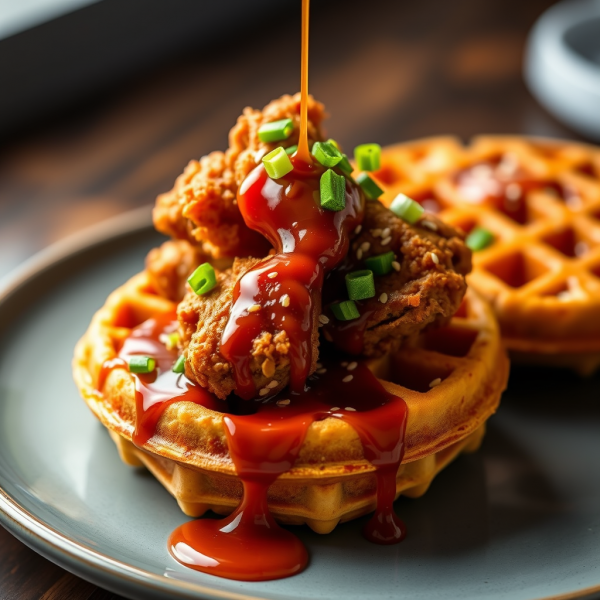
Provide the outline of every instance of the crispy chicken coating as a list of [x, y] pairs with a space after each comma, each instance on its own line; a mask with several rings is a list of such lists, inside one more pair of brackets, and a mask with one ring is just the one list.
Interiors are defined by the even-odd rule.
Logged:
[[146, 269], [153, 287], [158, 294], [172, 301], [179, 302], [183, 297], [186, 291], [186, 281], [190, 274], [202, 263], [209, 262], [219, 269], [225, 269], [231, 266], [231, 260], [227, 259], [214, 260], [198, 246], [194, 246], [184, 239], [164, 242], [160, 247], [152, 249], [146, 257]]
[[[389, 275], [375, 277], [376, 295], [372, 298], [357, 302], [362, 319], [344, 324], [336, 321], [333, 316], [324, 331], [325, 339], [333, 340], [343, 350], [368, 356], [379, 356], [419, 333], [427, 326], [447, 322], [459, 307], [467, 287], [465, 276], [471, 269], [471, 254], [460, 233], [431, 214], [425, 213], [417, 223], [411, 226], [397, 217], [377, 200], [366, 203], [365, 217], [360, 233], [355, 237], [345, 263], [326, 285], [328, 301], [345, 299], [343, 276], [347, 272], [364, 268], [364, 259], [391, 251], [396, 254], [395, 268]], [[363, 339], [353, 342], [348, 335], [340, 335], [335, 329], [353, 330], [354, 338], [358, 335]]]
[[[180, 326], [180, 343], [186, 358], [186, 375], [224, 400], [236, 388], [231, 364], [220, 354], [220, 341], [228, 321], [233, 298], [234, 287], [239, 278], [248, 270], [262, 261], [255, 259], [236, 259], [231, 268], [217, 273], [217, 286], [207, 294], [200, 296], [189, 290], [178, 307], [178, 318]], [[285, 330], [272, 333], [264, 331], [253, 341], [251, 369], [258, 396], [260, 390], [269, 385], [270, 394], [276, 393], [288, 384], [290, 372], [290, 340]], [[318, 352], [318, 330], [315, 326], [312, 338], [312, 349], [313, 363], [310, 370], [315, 371]], [[316, 313], [312, 319], [317, 322]]]
[[[185, 239], [194, 245], [201, 246], [204, 251], [214, 257], [262, 257], [266, 255], [270, 246], [263, 237], [245, 226], [236, 199], [238, 187], [265, 154], [279, 146], [288, 147], [298, 143], [300, 112], [300, 95], [291, 96], [287, 95], [271, 102], [261, 111], [247, 107], [229, 133], [229, 148], [224, 152], [213, 152], [197, 161], [193, 159], [177, 179], [172, 190], [158, 197], [153, 215], [156, 229], [176, 239]], [[291, 118], [294, 123], [294, 132], [285, 141], [266, 143], [259, 140], [258, 131], [260, 125], [284, 118]], [[323, 105], [309, 98], [308, 115], [308, 136], [311, 141], [323, 140], [323, 135], [320, 126], [325, 115]]]

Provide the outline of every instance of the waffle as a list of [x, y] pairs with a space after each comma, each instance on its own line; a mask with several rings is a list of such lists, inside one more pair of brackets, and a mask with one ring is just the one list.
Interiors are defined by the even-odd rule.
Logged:
[[[209, 509], [220, 514], [230, 513], [240, 502], [242, 486], [228, 452], [222, 414], [190, 402], [180, 401], [168, 406], [159, 420], [155, 435], [141, 448], [131, 442], [135, 419], [134, 379], [126, 370], [116, 369], [109, 374], [101, 391], [97, 390], [99, 373], [104, 362], [115, 357], [122, 342], [134, 327], [151, 317], [174, 310], [176, 304], [159, 296], [152, 288], [146, 273], [140, 273], [114, 292], [94, 317], [88, 330], [75, 349], [74, 377], [80, 391], [91, 410], [109, 431], [124, 462], [130, 465], [147, 467], [176, 499], [185, 514], [198, 517]], [[405, 457], [397, 476], [397, 495], [416, 497], [424, 493], [437, 473], [459, 454], [477, 450], [484, 433], [486, 420], [495, 411], [508, 377], [508, 361], [501, 346], [498, 327], [490, 309], [475, 292], [469, 291], [459, 311], [448, 326], [423, 334], [411, 347], [371, 362], [370, 367], [388, 391], [405, 399], [409, 409]], [[328, 418], [310, 426], [294, 468], [279, 477], [269, 490], [269, 505], [272, 513], [281, 522], [293, 524], [307, 523], [315, 532], [328, 533], [341, 521], [350, 520], [375, 509], [376, 484], [373, 466], [365, 459], [359, 437], [343, 420]]]
[[[474, 253], [473, 271], [468, 278], [469, 284], [491, 303], [498, 319], [506, 346], [517, 361], [573, 368], [582, 374], [590, 374], [600, 366], [600, 148], [566, 141], [516, 137], [477, 137], [466, 147], [453, 137], [432, 138], [388, 147], [383, 150], [381, 169], [373, 175], [386, 191], [381, 201], [388, 205], [399, 192], [409, 195], [449, 223], [469, 232], [476, 226], [484, 227], [494, 235], [494, 242], [483, 250]], [[468, 168], [474, 177], [461, 183], [458, 174]], [[476, 188], [483, 185], [488, 195], [483, 198]]]

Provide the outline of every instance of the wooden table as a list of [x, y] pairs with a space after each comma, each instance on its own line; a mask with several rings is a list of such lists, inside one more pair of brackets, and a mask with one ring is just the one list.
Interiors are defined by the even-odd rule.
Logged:
[[[168, 189], [189, 159], [227, 146], [227, 132], [244, 106], [263, 107], [271, 98], [299, 89], [299, 1], [297, 12], [286, 13], [288, 18], [268, 20], [209, 47], [198, 44], [181, 56], [90, 101], [0, 144], [0, 278], [41, 248], [77, 230], [137, 206], [152, 203], [157, 194]], [[535, 20], [552, 3], [548, 0], [472, 0], [401, 2], [397, 0], [380, 0], [371, 4], [377, 10], [365, 13], [363, 0], [348, 0], [344, 3], [314, 2], [311, 35], [310, 91], [327, 106], [331, 114], [327, 129], [346, 149], [363, 142], [377, 141], [383, 145], [412, 138], [451, 133], [466, 138], [478, 133], [519, 133], [575, 138], [579, 137], [551, 118], [526, 91], [521, 76], [521, 61], [527, 32]], [[0, 528], [0, 600], [115, 600], [116, 596], [70, 574], [31, 551]]]

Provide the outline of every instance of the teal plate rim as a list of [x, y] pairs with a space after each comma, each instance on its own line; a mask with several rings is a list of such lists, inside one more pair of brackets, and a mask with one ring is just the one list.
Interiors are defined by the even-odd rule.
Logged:
[[[232, 591], [221, 591], [199, 583], [193, 583], [178, 579], [169, 579], [115, 559], [108, 555], [89, 548], [61, 533], [26, 509], [0, 486], [0, 523], [18, 539], [41, 555], [69, 571], [99, 586], [118, 594], [134, 597], [155, 598], [197, 598], [239, 600], [263, 600], [265, 597]], [[117, 216], [88, 228], [54, 244], [32, 257], [12, 273], [0, 280], [0, 308], [23, 292], [38, 274], [53, 267], [57, 267], [77, 254], [92, 251], [98, 246], [148, 230], [151, 226], [151, 207], [147, 206]], [[600, 592], [600, 584], [572, 592], [540, 597], [534, 600], [571, 600], [588, 596]]]

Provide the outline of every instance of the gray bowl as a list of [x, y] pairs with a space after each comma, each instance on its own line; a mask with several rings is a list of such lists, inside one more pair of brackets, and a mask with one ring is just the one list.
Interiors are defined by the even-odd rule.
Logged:
[[600, 0], [568, 0], [559, 3], [547, 10], [536, 23], [529, 38], [524, 65], [524, 75], [530, 90], [543, 106], [562, 121], [585, 137], [600, 140]]

